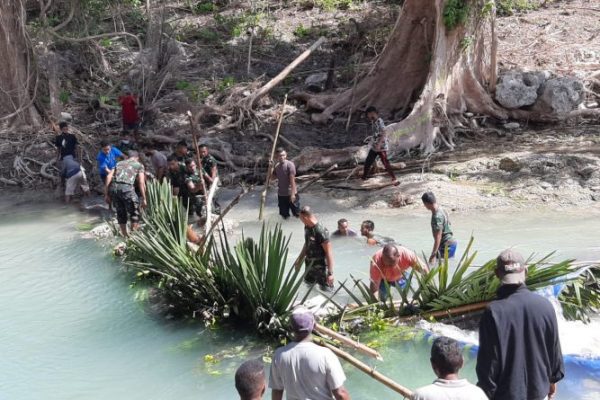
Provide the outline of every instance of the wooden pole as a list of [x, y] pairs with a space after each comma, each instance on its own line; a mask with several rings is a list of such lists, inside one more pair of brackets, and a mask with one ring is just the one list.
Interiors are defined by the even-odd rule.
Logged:
[[323, 341], [312, 339], [316, 343], [331, 350], [333, 352], [339, 357], [345, 360], [365, 373], [373, 378], [406, 398], [409, 398], [413, 395], [411, 390], [397, 383], [391, 379], [380, 373], [366, 364], [344, 351]]
[[[187, 113], [190, 125], [190, 129], [192, 134], [193, 142], [196, 154], [196, 158], [197, 168], [199, 168], [201, 185], [202, 187], [205, 204], [208, 205], [208, 194], [204, 177], [204, 172], [201, 161], [199, 152], [199, 148], [197, 138], [195, 125], [191, 111], [188, 110]], [[207, 215], [205, 226], [205, 232], [207, 232], [210, 228], [211, 221], [209, 216]]]
[[217, 175], [213, 181], [209, 190], [208, 195], [206, 199], [206, 206], [205, 204], [206, 213], [205, 232], [207, 235], [212, 223], [212, 204], [213, 200], [218, 184], [219, 179]]
[[274, 87], [278, 84], [285, 79], [285, 77], [301, 63], [315, 50], [325, 41], [325, 37], [320, 37], [312, 46], [301, 54], [285, 68], [276, 76], [258, 90], [250, 99], [249, 108], [252, 108], [255, 102], [260, 98], [266, 94]]
[[338, 333], [326, 327], [319, 324], [315, 324], [314, 330], [319, 333], [330, 337], [340, 342], [344, 345], [348, 347], [352, 348], [358, 351], [367, 356], [372, 357], [378, 360], [383, 360], [380, 354], [375, 350], [367, 346], [349, 338]]
[[338, 164], [334, 164], [316, 177], [306, 183], [302, 188], [296, 192], [301, 193], [305, 191], [311, 186], [326, 175], [338, 167]]
[[274, 139], [269, 160], [269, 166], [265, 182], [265, 187], [261, 195], [260, 207], [259, 211], [259, 215], [258, 219], [261, 220], [263, 219], [263, 214], [266, 198], [274, 167], [274, 155], [276, 148], [280, 130], [282, 123], [286, 105], [287, 101], [287, 94], [286, 94], [282, 105], [281, 112], [279, 117]]
[[202, 242], [198, 250], [199, 251], [203, 248], [208, 239], [214, 230], [219, 224], [223, 219], [226, 214], [240, 201], [242, 197], [248, 193], [248, 189], [242, 186], [242, 191], [223, 209], [218, 217], [207, 232], [205, 236], [203, 237]]
[[489, 302], [485, 301], [483, 302], [475, 303], [461, 306], [445, 310], [436, 311], [419, 314], [413, 316], [407, 317], [398, 318], [397, 321], [406, 321], [411, 320], [417, 318], [425, 319], [430, 318], [436, 318], [448, 316], [464, 314], [472, 312], [480, 311], [486, 308]]

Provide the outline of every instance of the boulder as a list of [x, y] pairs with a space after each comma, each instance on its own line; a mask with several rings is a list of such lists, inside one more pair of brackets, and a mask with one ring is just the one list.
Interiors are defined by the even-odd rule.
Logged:
[[518, 129], [520, 128], [520, 124], [517, 122], [511, 122], [503, 125], [504, 128], [508, 130], [513, 130]]
[[545, 82], [542, 92], [535, 105], [535, 108], [545, 112], [550, 112], [558, 114], [564, 114], [576, 109], [578, 105], [582, 103], [584, 99], [584, 86], [581, 80], [571, 77], [553, 78]]
[[319, 92], [324, 90], [325, 85], [328, 76], [327, 72], [318, 73], [309, 75], [305, 80], [305, 84], [308, 90]]
[[546, 74], [542, 72], [530, 72], [510, 71], [500, 76], [499, 82], [496, 89], [495, 98], [504, 108], [515, 109], [520, 107], [533, 105], [536, 101], [538, 97], [538, 91], [546, 79]]
[[517, 172], [521, 170], [522, 166], [516, 161], [510, 158], [506, 157], [501, 159], [499, 165], [499, 169], [509, 172]]

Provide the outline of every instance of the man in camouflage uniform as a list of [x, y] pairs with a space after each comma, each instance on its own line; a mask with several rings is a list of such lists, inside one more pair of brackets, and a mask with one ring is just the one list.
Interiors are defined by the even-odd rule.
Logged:
[[202, 218], [204, 215], [204, 194], [200, 175], [196, 163], [193, 159], [187, 159], [185, 163], [185, 181], [186, 189], [189, 195], [189, 213], [195, 212], [198, 217]]
[[[333, 289], [334, 279], [333, 275], [334, 265], [333, 253], [328, 231], [317, 219], [308, 206], [303, 206], [299, 213], [299, 218], [305, 226], [305, 243], [298, 260], [300, 260], [305, 256], [305, 269], [304, 282], [310, 285], [317, 283], [322, 291], [330, 291]], [[297, 269], [301, 268], [298, 262], [294, 267]]]
[[[213, 183], [216, 179], [218, 175], [217, 162], [215, 158], [211, 155], [209, 153], [207, 145], [203, 144], [199, 146], [199, 152], [201, 160], [202, 168], [201, 172], [202, 176], [205, 181], [206, 188], [209, 192]], [[216, 214], [220, 214], [221, 208], [217, 200], [217, 193], [215, 190], [215, 194], [213, 198], [213, 212]]]
[[[117, 214], [117, 220], [119, 224], [121, 232], [124, 237], [128, 237], [127, 226], [128, 215], [131, 222], [132, 231], [138, 229], [140, 217], [140, 205], [143, 209], [147, 206], [145, 182], [145, 171], [144, 166], [140, 163], [138, 151], [130, 151], [128, 159], [118, 162], [115, 168], [109, 172], [105, 185], [105, 199], [110, 205], [111, 199], [115, 207]], [[135, 187], [137, 183], [140, 195], [136, 194]]]

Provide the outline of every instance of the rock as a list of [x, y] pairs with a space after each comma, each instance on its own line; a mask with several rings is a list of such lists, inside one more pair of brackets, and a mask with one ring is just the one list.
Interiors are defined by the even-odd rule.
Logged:
[[328, 76], [327, 72], [318, 73], [309, 75], [305, 80], [305, 84], [308, 90], [319, 92], [324, 90], [325, 83], [327, 80], [327, 76]]
[[393, 208], [399, 208], [414, 203], [414, 199], [412, 196], [408, 195], [404, 195], [399, 192], [395, 192], [392, 196], [391, 200], [389, 202], [389, 206]]
[[534, 104], [538, 98], [538, 90], [545, 80], [545, 75], [541, 73], [530, 72], [510, 71], [500, 77], [496, 90], [495, 98], [504, 108], [514, 109]]
[[60, 115], [60, 119], [61, 121], [70, 122], [74, 119], [73, 118], [71, 114], [66, 112], [61, 112]]
[[522, 166], [516, 161], [510, 158], [506, 157], [501, 159], [499, 165], [499, 169], [509, 172], [517, 172], [521, 170]]
[[511, 122], [503, 125], [504, 128], [508, 130], [513, 130], [518, 129], [520, 128], [520, 124], [517, 122]]
[[562, 77], [548, 80], [544, 85], [542, 93], [535, 104], [535, 108], [541, 111], [562, 114], [567, 113], [575, 109], [578, 105], [582, 103], [584, 99], [584, 87], [582, 82], [578, 79], [570, 77]]
[[589, 166], [575, 172], [585, 180], [588, 180], [594, 173], [597, 169], [597, 167], [595, 167]]

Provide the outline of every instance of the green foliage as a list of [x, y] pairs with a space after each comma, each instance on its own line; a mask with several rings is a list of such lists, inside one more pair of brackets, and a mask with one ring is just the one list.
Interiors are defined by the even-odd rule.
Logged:
[[300, 38], [304, 38], [310, 36], [311, 32], [311, 29], [312, 28], [303, 26], [303, 24], [299, 24], [294, 30], [293, 33], [296, 37]]
[[539, 1], [533, 0], [497, 0], [497, 14], [501, 16], [508, 16], [512, 15], [516, 13], [530, 11], [539, 8]]
[[344, 10], [349, 9], [353, 4], [353, 0], [314, 0], [314, 5], [319, 8], [325, 11], [333, 11], [337, 9]]
[[148, 207], [144, 213], [144, 224], [142, 229], [132, 234], [126, 256], [126, 263], [138, 271], [141, 277], [149, 275], [156, 277], [155, 284], [172, 305], [185, 315], [198, 315], [212, 325], [220, 318], [235, 318], [243, 323], [252, 323], [260, 332], [279, 335], [285, 331], [284, 327], [289, 310], [296, 299], [302, 280], [301, 272], [294, 269], [286, 270], [289, 238], [285, 237], [279, 225], [272, 229], [263, 226], [258, 242], [250, 238], [244, 238], [235, 246], [231, 246], [224, 232], [220, 238], [220, 246], [210, 239], [201, 252], [192, 251], [187, 244], [186, 232], [188, 227], [187, 211], [176, 197], [172, 197], [169, 181], [161, 184], [150, 182], [147, 188]]
[[177, 81], [175, 85], [177, 90], [184, 90], [189, 88], [190, 87], [190, 83], [187, 81]]
[[200, 2], [195, 5], [193, 9], [194, 13], [201, 14], [209, 14], [217, 11], [218, 7], [214, 3], [210, 2]]
[[100, 41], [100, 45], [103, 47], [107, 48], [111, 46], [112, 44], [112, 40], [109, 38], [102, 38]]
[[220, 30], [223, 30], [233, 37], [238, 37], [245, 33], [250, 28], [257, 27], [265, 17], [265, 13], [248, 11], [242, 14], [228, 15], [215, 14], [214, 19], [217, 26]]
[[69, 102], [71, 93], [65, 90], [62, 90], [59, 94], [58, 99], [59, 97], [59, 101], [63, 104], [67, 104]]
[[567, 320], [581, 320], [585, 322], [590, 322], [590, 316], [600, 313], [600, 267], [596, 266], [585, 270], [579, 275], [577, 279], [567, 285], [561, 293], [559, 297], [563, 310], [563, 314]]
[[473, 38], [470, 36], [466, 36], [462, 38], [459, 45], [460, 45], [461, 50], [464, 51], [468, 49], [473, 43]]
[[458, 26], [464, 24], [467, 20], [469, 13], [469, 8], [467, 0], [447, 0], [444, 7], [443, 18], [444, 24], [448, 30], [452, 30]]
[[235, 84], [235, 79], [234, 77], [228, 76], [219, 81], [218, 82], [216, 86], [216, 90], [220, 92], [222, 92], [231, 87]]

